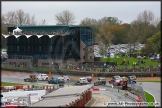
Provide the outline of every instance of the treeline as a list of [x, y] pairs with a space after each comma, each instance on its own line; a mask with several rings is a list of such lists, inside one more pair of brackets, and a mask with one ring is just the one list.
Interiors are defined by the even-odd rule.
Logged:
[[[153, 12], [145, 10], [137, 15], [137, 18], [129, 24], [128, 23], [124, 23], [116, 17], [104, 17], [98, 20], [91, 18], [84, 18], [84, 19], [80, 21], [80, 25], [87, 25], [91, 26], [94, 30], [94, 40], [95, 44], [99, 45], [100, 49], [100, 51], [99, 51], [101, 55], [106, 55], [106, 51], [108, 47], [112, 44], [130, 44], [131, 51], [134, 51], [137, 42], [141, 43], [146, 45], [145, 46], [142, 50], [143, 53], [157, 53], [161, 52], [160, 47], [161, 49], [161, 41], [160, 43], [161, 37], [161, 22], [160, 18], [156, 18]], [[29, 13], [25, 13], [22, 9], [21, 9], [14, 11], [10, 11], [5, 14], [2, 14], [1, 19], [2, 32], [3, 34], [7, 34], [7, 29], [2, 27], [6, 26], [12, 26], [33, 25], [47, 25], [47, 23], [45, 19], [43, 19], [39, 22], [38, 23], [34, 15], [30, 15]], [[67, 10], [62, 11], [62, 12], [55, 14], [54, 18], [57, 22], [58, 23], [52, 25], [64, 25], [75, 24], [75, 14]], [[1, 47], [6, 47], [6, 41], [2, 35], [1, 38]], [[133, 45], [133, 49], [132, 47], [131, 45]]]

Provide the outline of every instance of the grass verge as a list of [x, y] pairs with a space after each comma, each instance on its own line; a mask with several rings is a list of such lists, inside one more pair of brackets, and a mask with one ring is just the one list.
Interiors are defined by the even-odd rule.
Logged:
[[156, 82], [160, 83], [162, 81], [158, 80], [153, 81], [151, 80], [144, 80], [142, 81], [137, 81], [140, 82]]
[[[144, 93], [146, 97], [146, 101], [149, 103], [153, 102], [154, 104], [155, 102], [154, 97], [150, 94], [148, 92], [144, 91]], [[155, 108], [155, 105], [148, 105], [148, 108]]]
[[21, 85], [25, 85], [27, 84], [23, 84], [13, 83], [5, 82], [1, 82], [1, 86], [10, 86]]

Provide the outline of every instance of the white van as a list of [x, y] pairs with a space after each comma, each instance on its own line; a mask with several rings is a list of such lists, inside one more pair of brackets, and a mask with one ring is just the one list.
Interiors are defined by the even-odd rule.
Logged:
[[40, 74], [37, 76], [37, 80], [39, 80], [48, 81], [49, 79], [48, 75], [46, 74]]
[[81, 77], [79, 80], [81, 84], [87, 84], [88, 82], [86, 77]]

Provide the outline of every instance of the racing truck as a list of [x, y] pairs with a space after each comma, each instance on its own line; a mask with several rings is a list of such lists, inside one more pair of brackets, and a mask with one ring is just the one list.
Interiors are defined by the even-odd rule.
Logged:
[[49, 77], [48, 78], [47, 74], [40, 74], [37, 76], [37, 80], [48, 81]]
[[97, 82], [94, 83], [94, 86], [103, 85], [107, 84], [106, 83], [106, 78], [104, 77], [99, 77]]
[[49, 84], [59, 84], [59, 86], [64, 86], [64, 84], [65, 82], [63, 77], [53, 76], [51, 80], [48, 81]]
[[87, 85], [87, 82], [88, 84], [87, 78], [83, 77], [81, 77], [78, 82], [75, 83], [75, 85]]
[[36, 75], [30, 75], [29, 78], [25, 78], [24, 81], [25, 82], [37, 82], [37, 78]]

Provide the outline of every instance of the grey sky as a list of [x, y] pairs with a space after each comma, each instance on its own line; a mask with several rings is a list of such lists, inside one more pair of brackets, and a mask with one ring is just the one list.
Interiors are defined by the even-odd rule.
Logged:
[[4, 1], [0, 3], [2, 4], [1, 9], [2, 14], [4, 14], [12, 10], [23, 9], [23, 10], [31, 15], [35, 15], [37, 21], [39, 22], [43, 19], [45, 19], [48, 23], [48, 25], [55, 25], [56, 23], [56, 19], [55, 21], [54, 16], [57, 12], [61, 12], [64, 10], [68, 10], [72, 12], [73, 12], [76, 17], [76, 23], [74, 24], [79, 24], [81, 20], [87, 17], [91, 18], [98, 19], [105, 17], [105, 16], [110, 17], [116, 17], [124, 23], [130, 23], [137, 18], [137, 15], [145, 10], [149, 10], [153, 12], [155, 15], [155, 17], [161, 18], [161, 8], [160, 1], [150, 1], [142, 2], [138, 1], [116, 2], [105, 1], [99, 2], [101, 1], [91, 2], [87, 2], [83, 1], [73, 2], [54, 2], [50, 1], [46, 2], [19, 2]]

